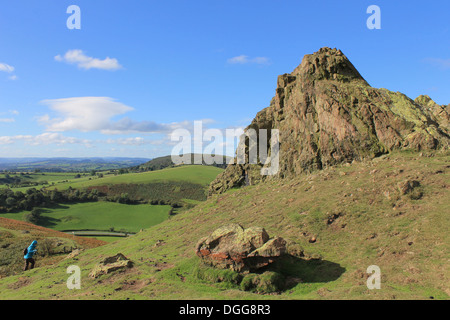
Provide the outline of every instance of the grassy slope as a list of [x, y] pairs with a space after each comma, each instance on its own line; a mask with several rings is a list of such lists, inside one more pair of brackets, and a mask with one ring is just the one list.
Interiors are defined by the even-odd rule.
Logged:
[[[45, 239], [58, 243], [52, 250], [56, 253], [63, 251], [64, 247], [71, 248], [90, 248], [104, 245], [106, 242], [90, 238], [73, 236], [53, 230], [31, 224], [26, 222], [0, 217], [0, 277], [6, 273], [22, 273], [23, 263], [23, 257], [22, 250], [26, 247], [34, 240], [38, 240], [38, 243]], [[66, 257], [60, 254], [49, 256], [43, 256], [44, 251], [41, 246], [38, 250], [40, 252], [36, 259], [39, 265], [47, 265], [56, 263]]]
[[[0, 299], [24, 299], [211, 299], [395, 299], [448, 299], [450, 295], [448, 261], [449, 243], [448, 239], [449, 221], [449, 156], [426, 157], [413, 153], [401, 153], [366, 162], [328, 169], [309, 175], [303, 175], [291, 180], [275, 181], [231, 191], [211, 198], [192, 209], [127, 239], [84, 252], [75, 260], [69, 260], [47, 268], [38, 268], [26, 274], [0, 279]], [[321, 257], [321, 261], [306, 261], [291, 272], [304, 281], [280, 295], [260, 295], [244, 292], [225, 284], [212, 284], [197, 280], [193, 275], [193, 269], [198, 262], [194, 249], [196, 242], [219, 226], [235, 221], [245, 226], [263, 226], [271, 236], [277, 235], [296, 242], [303, 247], [308, 256]], [[115, 273], [96, 279], [87, 278], [90, 271], [103, 257], [122, 253], [134, 261], [136, 266], [123, 273]], [[423, 197], [417, 201], [406, 195], [400, 195], [397, 184], [407, 179], [420, 180]], [[71, 291], [66, 288], [66, 267], [72, 264], [78, 264], [82, 271], [82, 290]], [[366, 286], [366, 268], [371, 265], [378, 265], [381, 269], [382, 290], [368, 290]], [[339, 265], [344, 272], [336, 278], [328, 271], [332, 265]], [[331, 214], [342, 214], [332, 224], [326, 224]], [[312, 236], [318, 237], [315, 243], [308, 242]], [[160, 245], [155, 245], [158, 240], [164, 240]]]

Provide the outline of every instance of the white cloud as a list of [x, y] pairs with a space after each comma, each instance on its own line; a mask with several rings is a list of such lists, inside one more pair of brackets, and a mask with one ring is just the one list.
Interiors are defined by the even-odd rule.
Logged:
[[121, 115], [134, 109], [119, 102], [114, 101], [114, 99], [107, 97], [76, 97], [72, 98], [45, 100], [40, 102], [46, 105], [63, 117], [51, 119], [49, 115], [45, 115], [38, 119], [40, 122], [46, 124], [48, 131], [62, 131], [77, 130], [85, 132], [103, 130], [108, 130], [111, 126], [111, 120], [114, 116]]
[[[0, 112], [0, 116], [14, 115], [18, 115], [20, 113], [16, 110], [10, 110], [7, 112]], [[0, 118], [0, 123], [8, 123], [15, 122], [15, 119], [11, 117], [2, 117], [4, 118]]]
[[0, 145], [10, 144], [14, 143], [14, 137], [8, 136], [0, 136]]
[[[10, 74], [14, 72], [15, 68], [12, 66], [5, 63], [0, 63], [0, 71], [3, 72], [10, 73]], [[13, 74], [8, 77], [11, 80], [16, 80], [19, 78], [14, 74]]]
[[106, 57], [105, 59], [101, 60], [97, 58], [90, 57], [85, 55], [82, 50], [74, 49], [76, 50], [70, 50], [66, 52], [64, 56], [58, 55], [54, 57], [55, 61], [64, 62], [71, 64], [76, 64], [79, 68], [88, 70], [90, 69], [113, 70], [117, 70], [122, 68], [117, 59], [113, 58]]
[[270, 62], [269, 58], [265, 57], [257, 57], [251, 58], [246, 55], [242, 55], [234, 57], [228, 59], [227, 62], [230, 64], [255, 64], [266, 65], [270, 64]]
[[[75, 97], [71, 98], [46, 100], [40, 102], [48, 106], [57, 113], [57, 118], [52, 118], [47, 114], [38, 118], [39, 123], [46, 125], [46, 131], [59, 132], [75, 130], [86, 132], [99, 131], [104, 134], [154, 133], [167, 134], [178, 128], [183, 128], [192, 127], [192, 122], [188, 121], [176, 122], [164, 124], [146, 120], [139, 121], [133, 120], [127, 117], [117, 120], [112, 119], [115, 117], [126, 113], [135, 109], [108, 97]], [[211, 123], [211, 119], [205, 119], [206, 123]]]
[[18, 142], [23, 142], [29, 145], [42, 145], [55, 144], [59, 145], [70, 144], [83, 144], [87, 146], [91, 146], [91, 141], [86, 139], [82, 139], [71, 137], [67, 137], [62, 135], [58, 133], [44, 133], [36, 136], [28, 135], [4, 136], [0, 136], [0, 145], [17, 143]]
[[102, 133], [107, 134], [116, 134], [137, 133], [135, 132], [144, 133], [156, 133], [167, 134], [178, 128], [182, 128], [186, 127], [191, 126], [191, 122], [187, 121], [168, 123], [170, 124], [158, 123], [151, 121], [136, 121], [129, 118], [124, 118], [122, 119], [110, 124], [108, 128], [101, 130]]
[[8, 73], [12, 73], [15, 69], [14, 67], [9, 65], [5, 63], [0, 63], [0, 71], [6, 72]]

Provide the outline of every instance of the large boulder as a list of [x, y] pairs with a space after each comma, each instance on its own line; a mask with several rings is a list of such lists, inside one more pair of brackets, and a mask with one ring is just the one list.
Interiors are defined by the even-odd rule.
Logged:
[[230, 269], [239, 272], [254, 271], [270, 264], [286, 252], [286, 241], [279, 237], [271, 239], [265, 229], [260, 227], [252, 227], [245, 229], [238, 224], [230, 224], [218, 228], [207, 237], [201, 239], [198, 243], [195, 250], [196, 254], [207, 264], [222, 269]]

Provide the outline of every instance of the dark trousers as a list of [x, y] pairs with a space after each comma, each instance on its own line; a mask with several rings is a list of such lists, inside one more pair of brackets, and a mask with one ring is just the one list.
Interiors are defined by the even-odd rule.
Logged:
[[28, 270], [29, 265], [30, 266], [30, 270], [34, 268], [35, 262], [36, 261], [32, 258], [29, 258], [25, 260], [25, 264], [24, 271]]

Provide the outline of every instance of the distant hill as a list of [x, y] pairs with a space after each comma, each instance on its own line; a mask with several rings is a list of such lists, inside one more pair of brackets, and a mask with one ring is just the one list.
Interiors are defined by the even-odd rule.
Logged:
[[137, 158], [115, 157], [106, 157], [102, 158], [96, 157], [90, 158], [0, 158], [0, 170], [19, 171], [30, 171], [39, 170], [49, 172], [79, 172], [95, 170], [106, 170], [126, 168], [144, 163], [150, 159], [146, 158]]
[[[159, 157], [151, 160], [145, 163], [135, 167], [132, 169], [143, 171], [153, 171], [176, 166], [173, 162], [170, 154], [167, 156]], [[210, 166], [212, 166], [224, 169], [227, 167], [227, 162], [230, 158], [231, 157], [216, 155], [219, 157], [223, 157], [222, 160], [223, 158], [222, 164], [217, 164], [215, 163]], [[194, 164], [194, 158], [196, 154], [188, 154], [191, 158], [191, 164]], [[202, 165], [208, 165], [203, 161]]]

